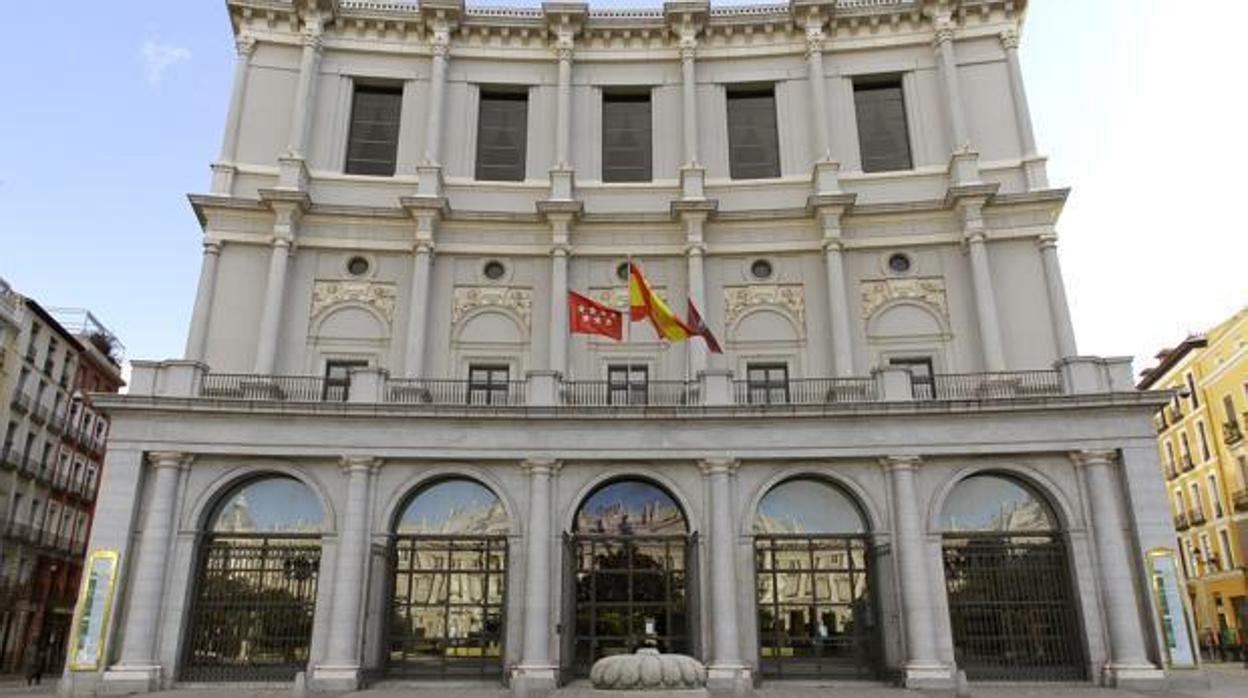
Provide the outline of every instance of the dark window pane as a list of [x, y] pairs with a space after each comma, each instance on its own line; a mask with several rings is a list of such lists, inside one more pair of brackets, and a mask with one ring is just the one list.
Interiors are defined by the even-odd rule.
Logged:
[[525, 161], [527, 130], [527, 95], [522, 93], [482, 93], [479, 107], [477, 145], [476, 179], [494, 181], [523, 181], [525, 176]]
[[395, 168], [402, 94], [400, 89], [396, 88], [357, 85], [354, 95], [345, 171], [351, 174], [394, 176]]
[[774, 91], [769, 88], [763, 91], [728, 92], [727, 99], [730, 176], [735, 179], [768, 178], [780, 176], [777, 128]]
[[368, 362], [363, 360], [332, 360], [327, 362], [324, 382], [322, 399], [334, 401], [347, 401], [350, 385], [350, 371], [354, 368], [368, 368]]
[[900, 80], [884, 83], [855, 84], [854, 91], [856, 114], [863, 171], [870, 172], [911, 169], [912, 165], [903, 93]]
[[639, 95], [603, 95], [603, 133], [602, 137], [603, 157], [603, 182], [643, 182], [652, 180], [651, 103], [649, 94]]

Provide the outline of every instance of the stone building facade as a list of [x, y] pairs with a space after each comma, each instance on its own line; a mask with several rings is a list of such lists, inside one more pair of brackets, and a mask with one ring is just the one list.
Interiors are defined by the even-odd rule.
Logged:
[[[204, 232], [203, 266], [184, 359], [135, 363], [130, 394], [101, 401], [114, 420], [104, 494], [90, 547], [120, 560], [97, 655], [66, 675], [73, 690], [148, 689], [180, 682], [268, 680], [339, 689], [378, 679], [470, 678], [529, 694], [578, 681], [596, 658], [649, 645], [702, 658], [716, 691], [796, 678], [854, 677], [947, 687], [961, 669], [972, 679], [1040, 678], [1115, 684], [1164, 681], [1168, 657], [1146, 570], [1146, 551], [1173, 546], [1149, 417], [1165, 397], [1134, 391], [1128, 360], [1078, 356], [1058, 265], [1055, 225], [1068, 191], [1049, 186], [1032, 132], [1018, 60], [1020, 0], [795, 0], [792, 4], [721, 8], [694, 1], [626, 11], [550, 2], [539, 8], [474, 8], [455, 1], [229, 0], [238, 56], [225, 136], [209, 193], [190, 196]], [[631, 259], [675, 309], [692, 300], [725, 347], [710, 355], [700, 341], [668, 345], [639, 323], [624, 342], [568, 334], [567, 291], [624, 306], [623, 264]]]

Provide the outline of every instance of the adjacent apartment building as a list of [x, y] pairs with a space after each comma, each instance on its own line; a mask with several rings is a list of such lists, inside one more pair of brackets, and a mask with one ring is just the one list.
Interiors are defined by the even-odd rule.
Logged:
[[[453, 679], [535, 695], [584, 679], [596, 659], [653, 645], [705, 661], [714, 691], [845, 678], [947, 687], [962, 670], [973, 680], [1043, 680], [1161, 686], [1187, 631], [1182, 606], [1153, 597], [1154, 563], [1176, 553], [1150, 418], [1167, 396], [1135, 390], [1129, 360], [1078, 355], [1059, 267], [1056, 227], [1068, 190], [1049, 185], [1032, 129], [1018, 55], [1024, 0], [808, 0], [736, 8], [688, 0], [623, 11], [562, 2], [527, 8], [466, 6], [456, 0], [228, 0], [237, 57], [222, 145], [208, 192], [189, 196], [203, 233], [203, 262], [184, 358], [135, 362], [130, 393], [96, 400], [113, 421], [92, 566], [65, 684], [78, 692], [154, 689], [179, 683], [275, 681], [341, 689], [376, 680]], [[624, 341], [569, 333], [568, 291], [623, 308], [630, 260], [682, 317], [690, 300], [724, 345], [720, 355], [699, 340], [670, 344], [635, 322]]]
[[93, 407], [91, 392], [117, 392], [120, 386], [120, 343], [86, 311], [48, 310], [0, 281], [0, 422], [4, 429], [0, 461], [0, 672], [17, 672], [25, 668], [32, 654], [50, 671], [59, 671], [65, 656], [72, 612], [81, 577], [82, 561], [91, 524], [108, 429], [108, 419]]
[[1208, 655], [1223, 656], [1242, 650], [1243, 634], [1248, 627], [1248, 445], [1244, 438], [1248, 425], [1248, 307], [1203, 334], [1188, 336], [1182, 343], [1157, 354], [1158, 364], [1142, 373], [1139, 388], [1173, 390], [1173, 399], [1155, 414], [1158, 447], [1183, 563], [1202, 648]]

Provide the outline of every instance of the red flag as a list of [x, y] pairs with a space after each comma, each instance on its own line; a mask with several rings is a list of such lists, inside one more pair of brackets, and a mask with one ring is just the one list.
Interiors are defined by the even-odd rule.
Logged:
[[606, 306], [570, 290], [568, 294], [569, 328], [571, 333], [595, 334], [605, 336], [620, 342], [623, 335], [623, 313]]
[[688, 302], [688, 324], [694, 335], [702, 337], [706, 343], [708, 350], [714, 353], [723, 353], [721, 347], [709, 328], [703, 320], [696, 308], [691, 299]]

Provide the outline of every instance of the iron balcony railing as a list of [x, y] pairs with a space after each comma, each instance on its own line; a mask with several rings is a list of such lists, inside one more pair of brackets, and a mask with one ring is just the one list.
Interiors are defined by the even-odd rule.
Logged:
[[1232, 504], [1235, 511], [1240, 512], [1248, 511], [1248, 488], [1243, 488], [1235, 491], [1231, 494]]
[[52, 417], [50, 426], [53, 432], [54, 432], [58, 435], [63, 434], [66, 426], [66, 415], [63, 413], [55, 413]]
[[1243, 434], [1239, 425], [1238, 421], [1231, 421], [1223, 424], [1224, 441], [1229, 446], [1236, 444], [1243, 440]]
[[30, 411], [33, 399], [29, 394], [22, 390], [18, 390], [15, 394], [12, 402], [12, 406], [15, 411], [26, 413]]
[[1187, 515], [1182, 512], [1174, 517], [1174, 524], [1176, 531], [1184, 531], [1191, 527]]
[[385, 398], [387, 402], [401, 404], [463, 406], [488, 406], [497, 407], [524, 406], [528, 403], [527, 381], [479, 382], [449, 379], [393, 379], [386, 382]]
[[41, 424], [45, 424], [48, 420], [50, 411], [48, 407], [40, 402], [36, 402], [30, 412], [31, 419]]
[[1189, 511], [1188, 514], [1188, 519], [1192, 526], [1198, 526], [1206, 523], [1206, 518], [1202, 509], [1197, 508]]
[[575, 380], [563, 382], [560, 389], [562, 404], [569, 406], [588, 407], [676, 407], [701, 405], [700, 384], [694, 381], [667, 381], [663, 380], [639, 382], [627, 384], [602, 380]]
[[1172, 480], [1176, 479], [1179, 475], [1177, 469], [1173, 463], [1167, 463], [1164, 467], [1164, 473], [1167, 480]]
[[869, 378], [823, 378], [791, 379], [787, 381], [762, 381], [734, 380], [734, 400], [737, 404], [760, 405], [780, 404], [801, 405], [810, 405], [844, 403], [873, 402], [878, 399], [876, 381]]
[[324, 377], [315, 376], [289, 376], [242, 374], [220, 374], [208, 373], [202, 382], [200, 396], [204, 397], [259, 401], [318, 402], [333, 397], [326, 394]]
[[24, 460], [18, 449], [11, 444], [5, 444], [0, 455], [0, 462], [15, 469], [21, 469]]
[[1181, 456], [1181, 468], [1182, 472], [1188, 472], [1194, 469], [1195, 465], [1190, 455], [1185, 454]]
[[1013, 398], [1054, 396], [1061, 395], [1063, 391], [1060, 375], [1057, 371], [1046, 370], [1006, 372], [953, 374], [936, 374], [929, 377], [916, 377], [913, 381], [916, 399], [959, 400], [1007, 399]]

